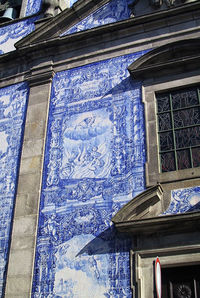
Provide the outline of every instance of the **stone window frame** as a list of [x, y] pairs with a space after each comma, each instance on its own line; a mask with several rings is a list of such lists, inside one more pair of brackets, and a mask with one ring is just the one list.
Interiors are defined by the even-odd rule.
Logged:
[[[190, 246], [186, 246], [167, 248], [162, 248], [147, 250], [143, 250], [134, 252], [132, 249], [130, 252], [131, 280], [131, 287], [133, 291], [133, 298], [137, 291], [137, 298], [145, 298], [154, 297], [154, 262], [158, 255], [161, 263], [161, 268], [177, 267], [182, 266], [188, 266], [200, 264], [200, 256], [199, 252], [200, 248], [200, 245], [194, 245]], [[151, 296], [148, 294], [151, 293]]]
[[150, 51], [131, 64], [128, 69], [133, 78], [142, 81], [142, 100], [144, 104], [145, 115], [146, 143], [147, 160], [145, 165], [146, 179], [146, 186], [149, 187], [158, 184], [164, 184], [169, 196], [169, 190], [182, 187], [184, 181], [184, 187], [190, 186], [192, 178], [194, 183], [198, 184], [200, 182], [197, 181], [200, 176], [200, 167], [167, 172], [161, 173], [159, 161], [159, 143], [157, 129], [157, 111], [155, 94], [161, 92], [166, 92], [188, 87], [191, 87], [200, 83], [200, 56], [198, 49], [200, 46], [200, 39], [195, 38], [193, 39], [185, 39], [177, 41], [161, 46]]
[[152, 186], [158, 183], [167, 183], [193, 179], [200, 177], [200, 167], [167, 172], [161, 172], [160, 168], [159, 153], [159, 142], [158, 135], [157, 120], [156, 93], [166, 92], [171, 91], [178, 89], [190, 87], [195, 86], [200, 83], [200, 75], [195, 77], [191, 76], [180, 79], [175, 79], [170, 81], [164, 82], [160, 82], [152, 84], [144, 84], [142, 88], [142, 100], [144, 104], [145, 113], [146, 129], [146, 139], [147, 155], [147, 159], [145, 167], [146, 177], [146, 183], [147, 187]]

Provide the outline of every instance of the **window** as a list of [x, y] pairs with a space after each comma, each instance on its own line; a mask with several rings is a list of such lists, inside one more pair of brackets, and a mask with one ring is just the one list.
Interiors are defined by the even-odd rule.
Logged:
[[[198, 85], [200, 81], [200, 75], [181, 79], [175, 79], [169, 82], [160, 82], [155, 84], [143, 86], [143, 98], [145, 110], [146, 130], [147, 159], [146, 166], [146, 182], [147, 186], [152, 186], [158, 183], [170, 184], [168, 189], [172, 189], [190, 186], [190, 180], [199, 178], [200, 174], [200, 86]], [[180, 181], [182, 183], [176, 184]], [[197, 185], [200, 183], [197, 181]]]
[[200, 166], [200, 95], [198, 86], [185, 89], [181, 89], [171, 92], [156, 94], [157, 110], [157, 123], [159, 142], [159, 148], [160, 170], [162, 172], [166, 172], [179, 170], [198, 167]]
[[167, 268], [163, 268], [162, 271], [162, 297], [165, 298], [179, 298], [181, 297], [196, 298], [200, 297], [200, 266], [198, 265], [194, 265], [192, 266], [186, 266]]
[[200, 64], [199, 53], [200, 39], [185, 39], [163, 45], [148, 52], [130, 65], [128, 69], [133, 78], [142, 81], [142, 99], [144, 104], [146, 133], [146, 163], [145, 167], [146, 175], [146, 186], [148, 187], [156, 185], [160, 183], [163, 189], [163, 198], [165, 206], [169, 203], [172, 189], [184, 188], [193, 185], [199, 185], [200, 169], [200, 74], [199, 70]]
[[[155, 297], [153, 294], [155, 285], [154, 276], [154, 261], [158, 255], [161, 263], [162, 296], [162, 298], [184, 298], [188, 297], [193, 298], [200, 298], [200, 264], [199, 245], [190, 246], [159, 248], [155, 248], [151, 250], [131, 251], [130, 257], [131, 265], [131, 278], [133, 291], [138, 293], [136, 297], [143, 298]], [[181, 290], [182, 295], [179, 295]], [[189, 296], [185, 295], [189, 293]]]

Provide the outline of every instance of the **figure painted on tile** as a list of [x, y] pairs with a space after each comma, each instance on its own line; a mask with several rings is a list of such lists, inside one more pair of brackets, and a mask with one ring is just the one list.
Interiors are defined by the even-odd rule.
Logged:
[[86, 113], [84, 117], [81, 115], [68, 122], [68, 126], [64, 129], [63, 148], [63, 160], [62, 162], [63, 166], [61, 170], [61, 178], [83, 178], [87, 177], [92, 178], [100, 178], [104, 177], [108, 175], [110, 170], [110, 156], [109, 149], [105, 142], [109, 137], [111, 123], [109, 119], [105, 119], [102, 122], [102, 114], [101, 116], [94, 113]]

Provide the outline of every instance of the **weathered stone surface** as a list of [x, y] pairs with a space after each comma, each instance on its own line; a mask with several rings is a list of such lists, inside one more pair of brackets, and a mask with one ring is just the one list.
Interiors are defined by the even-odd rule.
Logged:
[[13, 251], [20, 250], [27, 250], [32, 249], [34, 248], [35, 238], [34, 239], [33, 235], [29, 236], [21, 235], [23, 236], [13, 236], [12, 249]]
[[44, 119], [45, 119], [46, 111], [47, 113], [47, 108], [48, 106], [46, 102], [42, 102], [34, 105], [30, 105], [27, 111], [27, 123], [32, 122], [30, 123], [38, 122]]
[[32, 265], [34, 253], [34, 249], [30, 249], [26, 250], [18, 250], [10, 251], [9, 263], [13, 264], [11, 265], [13, 266], [9, 266], [8, 271], [8, 277], [15, 276], [25, 275], [29, 275], [29, 277], [32, 273]]
[[35, 235], [36, 231], [35, 230], [36, 220], [36, 216], [34, 215], [30, 216], [27, 216], [15, 218], [14, 222], [13, 231], [13, 236], [20, 236]]
[[24, 141], [22, 153], [22, 156], [23, 158], [34, 157], [42, 154], [43, 148], [43, 140], [41, 139], [36, 139], [38, 140], [34, 140]]
[[36, 189], [35, 193], [31, 194], [18, 194], [17, 198], [16, 199], [17, 205], [16, 203], [15, 210], [15, 215], [16, 217], [29, 215], [38, 213], [37, 212], [38, 204], [38, 193], [39, 193]]
[[[12, 294], [6, 293], [5, 296], [7, 298], [14, 298], [18, 297], [22, 298], [26, 298], [30, 297], [30, 293], [28, 291], [27, 293], [25, 292], [21, 293]], [[7, 280], [10, 282], [13, 282], [9, 280]]]
[[[29, 109], [32, 105], [37, 106], [38, 103], [39, 104], [44, 103], [48, 101], [49, 94], [48, 89], [48, 85], [40, 85], [38, 86], [32, 87], [30, 91], [29, 102]], [[27, 121], [31, 121], [31, 119], [27, 119]], [[47, 88], [47, 91], [44, 90]]]
[[36, 121], [38, 122], [27, 123], [25, 131], [24, 140], [30, 140], [44, 138], [44, 132], [45, 122], [43, 121]]
[[21, 162], [20, 171], [21, 174], [34, 173], [38, 172], [39, 170], [40, 172], [40, 167], [41, 163], [42, 155], [38, 155], [40, 156], [35, 156], [28, 158], [23, 158]]
[[31, 174], [21, 175], [19, 176], [18, 193], [23, 194], [35, 193], [39, 188], [40, 184], [41, 174], [39, 173], [33, 173], [35, 174]]

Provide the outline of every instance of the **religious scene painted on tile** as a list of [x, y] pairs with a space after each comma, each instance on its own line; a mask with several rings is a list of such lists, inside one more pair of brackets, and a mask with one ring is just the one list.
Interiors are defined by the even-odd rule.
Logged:
[[[34, 276], [32, 293], [33, 297], [49, 296], [64, 297], [88, 297], [89, 292], [91, 297], [104, 297], [131, 297], [129, 253], [131, 241], [127, 236], [123, 236], [116, 232], [110, 220], [121, 208], [125, 204], [145, 189], [145, 164], [146, 160], [144, 111], [141, 92], [141, 83], [130, 77], [127, 68], [131, 63], [146, 52], [137, 53], [118, 57], [57, 73], [53, 79], [45, 156], [42, 190], [40, 208]], [[173, 190], [171, 204], [165, 214], [170, 214], [198, 210], [199, 203], [199, 186], [189, 189]]]
[[25, 83], [19, 84], [0, 89], [0, 170], [0, 219], [0, 261], [0, 293], [3, 293], [4, 281], [5, 277], [9, 246], [12, 220], [15, 196], [19, 161], [21, 150], [23, 129], [25, 116], [27, 98], [28, 96], [28, 89]]
[[111, 131], [111, 127], [112, 123], [109, 118], [109, 114], [105, 109], [103, 109], [97, 113], [96, 111], [73, 116], [71, 119], [64, 119], [63, 136], [63, 157], [62, 159], [60, 176], [64, 179], [71, 178], [75, 179], [88, 178], [104, 178], [108, 177], [111, 169], [111, 159], [109, 147], [106, 145], [110, 143]]
[[40, 212], [33, 291], [33, 297], [52, 295], [59, 297], [119, 297], [131, 297], [129, 258], [130, 239], [124, 238], [115, 231], [111, 223], [111, 218], [122, 206], [145, 188], [144, 173], [145, 154], [143, 105], [141, 98], [141, 84], [130, 78], [127, 68], [131, 63], [144, 53], [143, 52], [119, 57], [58, 73], [54, 77], [52, 90], [46, 149]]

